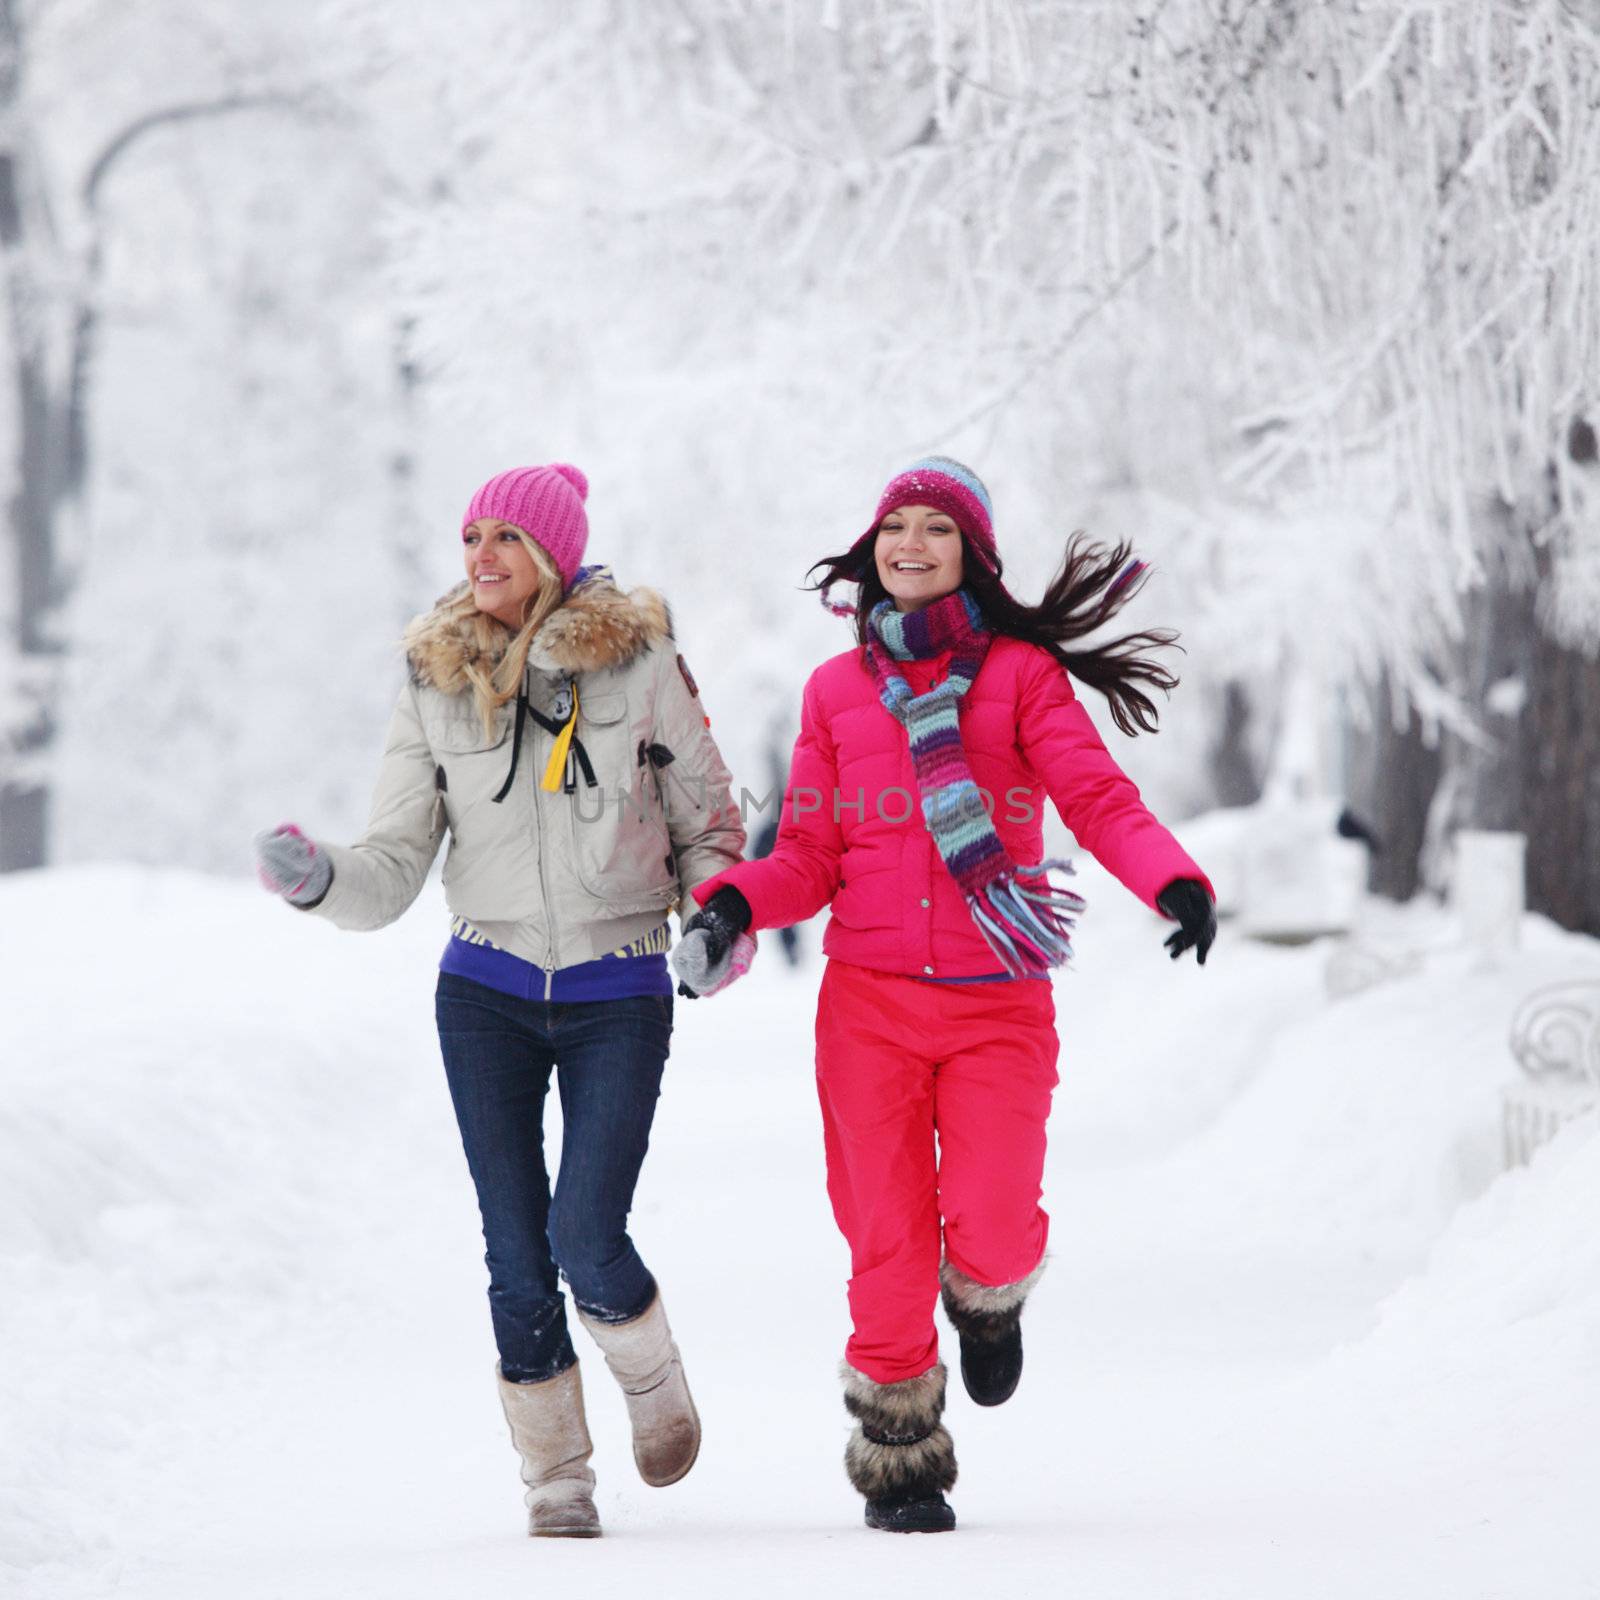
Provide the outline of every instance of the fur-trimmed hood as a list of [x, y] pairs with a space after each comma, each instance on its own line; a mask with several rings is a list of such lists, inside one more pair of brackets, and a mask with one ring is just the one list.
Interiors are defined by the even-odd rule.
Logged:
[[[545, 620], [534, 638], [527, 661], [534, 668], [566, 675], [624, 667], [673, 634], [670, 612], [661, 594], [644, 586], [625, 592], [618, 588], [608, 568], [598, 567], [581, 574], [558, 608]], [[490, 672], [500, 661], [511, 634], [498, 629], [492, 650], [479, 644], [479, 615], [456, 610], [454, 604], [468, 591], [465, 581], [443, 595], [430, 612], [414, 620], [405, 633], [406, 654], [415, 681], [450, 695], [469, 688], [465, 667], [475, 663]]]

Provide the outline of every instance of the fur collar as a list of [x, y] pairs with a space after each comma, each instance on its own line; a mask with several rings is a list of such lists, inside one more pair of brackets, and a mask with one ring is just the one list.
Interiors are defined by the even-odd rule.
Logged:
[[[564, 675], [624, 667], [672, 634], [670, 612], [658, 592], [641, 587], [625, 593], [617, 587], [608, 568], [599, 567], [581, 579], [536, 632], [528, 657], [530, 667]], [[467, 591], [464, 581], [442, 597], [430, 613], [415, 619], [405, 633], [406, 655], [416, 681], [449, 695], [469, 688], [464, 667], [475, 663], [490, 672], [499, 661], [511, 634], [500, 632], [492, 651], [479, 647], [473, 613], [451, 615], [451, 604]]]

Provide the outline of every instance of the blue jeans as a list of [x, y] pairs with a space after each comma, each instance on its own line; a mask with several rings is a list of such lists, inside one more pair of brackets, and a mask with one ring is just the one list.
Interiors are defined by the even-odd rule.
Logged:
[[[655, 1281], [630, 1240], [626, 1225], [658, 1098], [672, 1027], [672, 997], [646, 996], [578, 1003], [527, 1001], [442, 972], [436, 994], [436, 1017], [448, 1082], [482, 1216], [493, 1328], [504, 1377], [513, 1382], [543, 1381], [576, 1361], [557, 1276], [565, 1276], [578, 1307], [596, 1321], [624, 1322], [644, 1313], [655, 1296]], [[542, 1112], [554, 1070], [564, 1119], [562, 1153], [553, 1195], [544, 1157]]]

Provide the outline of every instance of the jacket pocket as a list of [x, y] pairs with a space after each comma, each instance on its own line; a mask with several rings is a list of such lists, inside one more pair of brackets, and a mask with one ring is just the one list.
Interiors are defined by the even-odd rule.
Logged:
[[640, 761], [628, 696], [621, 692], [598, 692], [580, 697], [578, 737], [583, 740], [597, 783], [592, 790], [580, 776], [575, 792], [568, 798], [573, 831], [572, 866], [577, 882], [589, 895], [615, 912], [668, 906], [677, 893], [676, 867], [654, 771], [648, 759]]
[[627, 709], [627, 697], [624, 692], [595, 693], [580, 697], [580, 722], [588, 722], [600, 727], [609, 727], [622, 719]]
[[480, 718], [474, 713], [469, 717], [442, 718], [424, 725], [429, 744], [442, 777], [438, 785], [453, 827], [461, 817], [500, 791], [510, 759], [510, 716], [498, 718], [493, 730], [486, 734]]
[[[504, 784], [510, 760], [512, 707], [503, 707], [487, 733], [474, 705], [452, 707], [424, 717], [424, 731], [437, 765], [437, 787], [452, 837], [443, 872], [443, 882], [453, 899], [462, 894], [475, 903], [485, 886], [507, 875], [508, 858], [516, 854], [527, 822], [521, 807], [512, 805], [510, 795], [504, 804], [491, 803]], [[475, 904], [479, 915], [488, 914]]]
[[510, 732], [514, 709], [512, 705], [502, 706], [496, 712], [487, 732], [476, 706], [469, 697], [465, 706], [452, 702], [445, 707], [430, 707], [423, 712], [423, 728], [430, 747], [436, 755], [476, 753], [495, 748], [504, 743]]
[[577, 793], [584, 814], [592, 814], [601, 803], [597, 796], [603, 797], [608, 804], [614, 803], [620, 790], [626, 790], [631, 778], [628, 762], [628, 699], [624, 692], [596, 693], [580, 696], [580, 710], [575, 736], [582, 745], [595, 781], [592, 789], [580, 768], [577, 774]]

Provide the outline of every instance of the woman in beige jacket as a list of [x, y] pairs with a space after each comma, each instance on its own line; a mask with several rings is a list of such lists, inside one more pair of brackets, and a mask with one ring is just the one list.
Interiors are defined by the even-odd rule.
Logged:
[[[500, 473], [473, 496], [461, 529], [467, 579], [412, 625], [405, 637], [410, 674], [391, 723], [367, 830], [351, 847], [312, 840], [290, 823], [256, 837], [262, 880], [291, 904], [356, 930], [392, 923], [415, 900], [445, 832], [452, 838], [443, 879], [452, 919], [435, 1002], [442, 1054], [483, 1221], [500, 1393], [526, 1482], [530, 1534], [579, 1537], [599, 1534], [577, 1356], [570, 1340], [559, 1278], [627, 1396], [637, 1467], [647, 1483], [665, 1486], [687, 1474], [699, 1450], [699, 1424], [656, 1284], [626, 1230], [669, 1047], [673, 1005], [667, 913], [701, 883], [741, 858], [745, 837], [724, 767], [661, 598], [649, 590], [620, 591], [603, 568], [584, 568], [587, 481], [577, 468], [562, 464]], [[542, 1111], [553, 1074], [563, 1106], [563, 1150], [553, 1187], [543, 1159]]]

